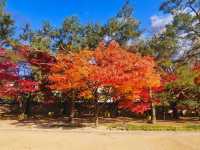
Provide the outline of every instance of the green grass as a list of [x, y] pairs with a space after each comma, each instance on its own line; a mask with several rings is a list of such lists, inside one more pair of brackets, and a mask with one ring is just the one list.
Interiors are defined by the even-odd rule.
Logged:
[[134, 131], [200, 131], [200, 125], [189, 125], [189, 124], [177, 126], [158, 125], [141, 125], [125, 124], [112, 124], [114, 125], [110, 125], [109, 124], [108, 129], [112, 130], [113, 129], [121, 130]]

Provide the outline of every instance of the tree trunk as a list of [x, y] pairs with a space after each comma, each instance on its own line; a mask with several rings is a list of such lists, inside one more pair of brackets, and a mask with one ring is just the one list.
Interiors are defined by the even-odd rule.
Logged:
[[98, 104], [98, 100], [95, 100], [95, 127], [98, 127], [99, 123], [99, 116], [98, 118], [99, 114], [99, 109]]
[[118, 108], [116, 102], [112, 104], [112, 108], [111, 113], [112, 111], [111, 116], [112, 118], [116, 118], [118, 115]]
[[74, 100], [70, 100], [70, 104], [69, 109], [70, 107], [69, 112], [70, 112], [69, 117], [69, 122], [72, 124], [76, 123], [74, 121], [74, 114], [75, 116], [74, 107]]
[[166, 116], [165, 105], [163, 103], [163, 120], [166, 120]]
[[24, 109], [23, 110], [24, 106], [23, 108], [23, 103], [22, 99], [19, 98], [21, 97], [17, 97], [18, 105], [18, 111], [21, 113], [25, 112], [23, 111]]
[[30, 96], [29, 96], [26, 101], [25, 109], [25, 113], [29, 119], [30, 115], [31, 117], [31, 101]]
[[151, 104], [152, 109], [151, 116], [151, 123], [154, 124], [156, 123], [156, 110], [155, 105], [153, 101], [153, 97], [152, 90], [150, 87], [149, 93], [150, 91], [149, 95], [150, 93], [150, 97], [152, 101]]
[[68, 116], [69, 118], [70, 114], [70, 105], [68, 100], [65, 100], [63, 103], [63, 114], [64, 116]]
[[179, 117], [178, 112], [176, 108], [174, 108], [173, 111], [173, 118], [175, 119], [179, 119]]
[[76, 104], [74, 104], [75, 100], [75, 92], [73, 89], [72, 93], [72, 97], [69, 102], [70, 106], [69, 112], [70, 110], [69, 121], [72, 125], [73, 124], [76, 122], [74, 122], [75, 110], [74, 106], [75, 107], [74, 105]]
[[173, 103], [172, 103], [173, 117], [173, 119], [179, 119], [179, 116], [177, 108], [177, 103], [175, 102]]
[[151, 105], [152, 107], [152, 114], [151, 119], [151, 123], [154, 124], [156, 123], [156, 110], [155, 105], [152, 101]]

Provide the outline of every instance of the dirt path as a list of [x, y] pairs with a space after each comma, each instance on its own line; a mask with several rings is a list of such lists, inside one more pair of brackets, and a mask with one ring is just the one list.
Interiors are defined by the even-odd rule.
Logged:
[[98, 129], [98, 130], [90, 128], [83, 129], [63, 130], [59, 129], [55, 130], [49, 129], [51, 130], [39, 129], [38, 130], [32, 129], [4, 129], [0, 128], [0, 150], [134, 150], [195, 150], [200, 150], [200, 133], [190, 132], [130, 132], [110, 131], [103, 129]]

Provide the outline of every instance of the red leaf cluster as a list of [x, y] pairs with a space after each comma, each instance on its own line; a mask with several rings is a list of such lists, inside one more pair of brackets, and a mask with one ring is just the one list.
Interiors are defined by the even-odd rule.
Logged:
[[151, 107], [150, 103], [146, 102], [141, 102], [143, 101], [139, 102], [133, 102], [128, 100], [126, 101], [121, 101], [119, 104], [119, 108], [122, 109], [126, 109], [131, 111], [134, 112], [142, 114], [147, 111], [151, 109]]
[[18, 88], [20, 93], [24, 93], [25, 94], [34, 92], [38, 91], [38, 83], [34, 81], [30, 80], [19, 80], [17, 81], [18, 85]]
[[6, 56], [5, 55], [5, 49], [1, 48], [0, 49], [0, 57]]
[[51, 66], [55, 61], [55, 57], [54, 57], [50, 54], [48, 52], [44, 52], [36, 50], [28, 46], [24, 45], [18, 45], [16, 46], [15, 47], [15, 48], [19, 55], [22, 55], [25, 59], [26, 57], [27, 62], [34, 66], [35, 66], [39, 67], [42, 71], [47, 73], [51, 70], [49, 70]]
[[175, 73], [169, 73], [171, 74], [166, 74], [162, 76], [161, 81], [163, 84], [169, 83], [174, 81], [177, 80], [177, 77]]
[[4, 57], [3, 58], [0, 63], [0, 96], [3, 97], [15, 97], [21, 94], [34, 92], [38, 90], [38, 87], [37, 82], [35, 82], [31, 80], [21, 80], [17, 73], [17, 64], [8, 59], [9, 58]]

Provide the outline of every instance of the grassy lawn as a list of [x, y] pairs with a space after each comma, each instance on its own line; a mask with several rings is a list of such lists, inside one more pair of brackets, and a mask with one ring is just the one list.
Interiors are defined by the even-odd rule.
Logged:
[[111, 124], [113, 125], [108, 125], [108, 129], [112, 130], [115, 129], [119, 130], [136, 131], [200, 131], [200, 125], [198, 124], [194, 125], [196, 124], [190, 124], [174, 125], [161, 125], [157, 124], [159, 125], [145, 124], [141, 125], [135, 124]]

